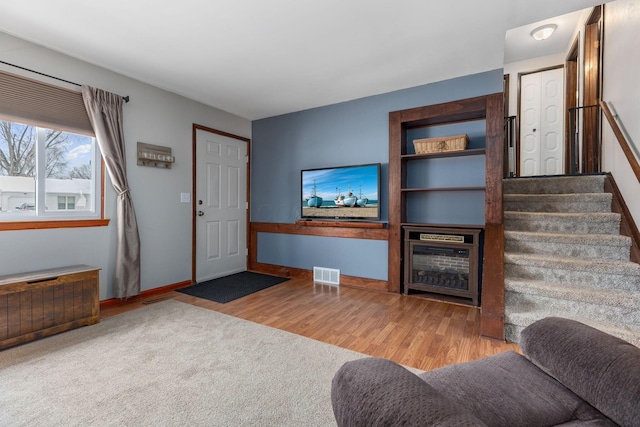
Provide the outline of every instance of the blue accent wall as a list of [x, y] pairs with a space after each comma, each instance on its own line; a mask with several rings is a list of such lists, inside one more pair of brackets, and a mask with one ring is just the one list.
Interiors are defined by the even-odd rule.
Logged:
[[[305, 169], [381, 162], [382, 166], [381, 195], [381, 220], [388, 220], [388, 171], [389, 141], [388, 120], [389, 112], [489, 94], [502, 91], [503, 71], [499, 69], [491, 71], [298, 112], [254, 121], [252, 125], [251, 172], [251, 220], [255, 222], [294, 223], [300, 216], [300, 170]], [[309, 269], [313, 266], [339, 268], [342, 273], [359, 277], [368, 277], [365, 265], [375, 266], [375, 278], [386, 280], [387, 257], [386, 242], [359, 240], [355, 245], [345, 239], [325, 237], [314, 237], [308, 242], [300, 236], [259, 233], [258, 262]], [[482, 215], [460, 218], [460, 222], [484, 223], [483, 194], [469, 195], [468, 203], [476, 207], [481, 204]], [[477, 130], [481, 123], [454, 133], [468, 133], [471, 138], [470, 149], [484, 146], [484, 136]], [[471, 170], [468, 176], [464, 165], [457, 179], [479, 186], [484, 172]], [[415, 137], [436, 137], [438, 132], [452, 133], [452, 129], [437, 127]], [[331, 252], [331, 259], [321, 259], [320, 253]], [[432, 213], [437, 217], [449, 215], [445, 211]], [[468, 211], [463, 200], [462, 205], [455, 208]], [[334, 265], [320, 265], [321, 261]], [[443, 194], [434, 197], [447, 197]]]
[[[386, 281], [388, 276], [388, 266], [386, 261], [388, 246], [386, 241], [321, 237], [317, 236], [289, 235], [270, 233], [258, 233], [258, 247], [259, 261], [266, 264], [285, 265], [289, 267], [310, 270], [316, 267], [338, 268], [342, 274], [352, 276]], [[371, 262], [382, 258], [385, 262]]]

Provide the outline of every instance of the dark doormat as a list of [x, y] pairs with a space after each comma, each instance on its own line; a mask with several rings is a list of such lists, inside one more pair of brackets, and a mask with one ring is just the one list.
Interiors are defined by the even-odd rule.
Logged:
[[290, 279], [250, 272], [240, 272], [232, 275], [211, 280], [204, 282], [185, 288], [176, 291], [197, 297], [214, 301], [223, 304], [286, 281]]

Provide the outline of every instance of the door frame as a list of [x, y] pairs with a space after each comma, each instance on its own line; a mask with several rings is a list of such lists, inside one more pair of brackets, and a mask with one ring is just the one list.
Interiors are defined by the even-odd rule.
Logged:
[[[520, 167], [521, 153], [520, 155], [521, 145], [520, 135], [521, 123], [521, 80], [522, 76], [543, 72], [558, 69], [564, 69], [564, 63], [559, 65], [545, 67], [538, 69], [530, 71], [523, 72], [519, 72], [517, 76], [517, 118], [516, 122], [517, 126], [516, 135], [516, 147], [517, 147], [515, 160], [516, 164], [516, 176], [519, 177], [521, 173]], [[566, 151], [565, 153], [565, 159], [566, 157]]]
[[196, 194], [197, 172], [197, 131], [200, 130], [245, 142], [246, 144], [247, 161], [246, 178], [246, 199], [247, 203], [246, 216], [246, 229], [247, 265], [248, 267], [248, 253], [250, 253], [250, 234], [249, 232], [251, 211], [250, 194], [250, 158], [251, 139], [209, 127], [193, 123], [192, 128], [192, 191], [191, 204], [192, 208], [191, 212], [192, 220], [192, 248], [191, 283], [196, 285], [196, 255], [197, 217]]
[[[604, 34], [604, 8], [602, 4], [593, 8], [584, 26], [584, 52], [582, 68], [584, 76], [583, 81], [583, 106], [598, 105], [602, 95], [603, 80]], [[585, 116], [582, 123], [583, 141], [582, 145], [583, 173], [595, 173], [600, 172], [601, 155], [597, 141], [602, 141], [601, 113], [599, 113], [594, 117]], [[596, 53], [588, 47], [595, 47]]]
[[571, 118], [570, 113], [571, 108], [577, 107], [579, 102], [578, 88], [580, 53], [580, 34], [578, 33], [565, 59], [565, 148], [565, 174], [572, 170], [571, 163], [574, 159], [571, 158], [571, 141], [572, 137], [570, 127]]

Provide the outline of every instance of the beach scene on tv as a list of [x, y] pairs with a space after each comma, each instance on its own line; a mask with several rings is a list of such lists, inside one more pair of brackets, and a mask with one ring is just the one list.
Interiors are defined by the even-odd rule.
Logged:
[[302, 171], [302, 216], [308, 218], [349, 218], [378, 219], [379, 215], [378, 206], [379, 164], [310, 170]]

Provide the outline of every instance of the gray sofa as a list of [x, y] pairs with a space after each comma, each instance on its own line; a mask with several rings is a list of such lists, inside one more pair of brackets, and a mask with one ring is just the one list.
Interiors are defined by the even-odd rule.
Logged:
[[511, 351], [475, 361], [454, 365], [416, 375], [396, 363], [384, 359], [366, 358], [346, 363], [335, 375], [332, 385], [332, 404], [338, 426], [484, 426], [497, 427], [538, 426], [589, 427], [612, 426], [640, 426], [640, 349], [622, 340], [578, 322], [566, 319], [550, 317], [536, 322], [523, 330], [520, 345], [524, 356]]

